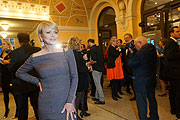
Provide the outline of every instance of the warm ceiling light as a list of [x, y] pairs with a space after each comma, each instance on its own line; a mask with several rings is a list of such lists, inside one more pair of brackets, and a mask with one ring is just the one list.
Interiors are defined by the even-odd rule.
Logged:
[[2, 27], [4, 31], [7, 31], [9, 27], [9, 25], [7, 24], [1, 24], [1, 28]]
[[36, 11], [31, 11], [32, 14], [36, 13], [34, 12]]
[[156, 1], [155, 4], [158, 4]]
[[3, 9], [4, 11], [8, 11], [8, 8], [4, 7]]
[[18, 9], [18, 12], [22, 12], [22, 10], [20, 9]]
[[47, 13], [45, 12], [43, 12], [43, 15], [47, 15]]
[[7, 33], [3, 32], [2, 34], [1, 32], [1, 36], [5, 39], [7, 37]]

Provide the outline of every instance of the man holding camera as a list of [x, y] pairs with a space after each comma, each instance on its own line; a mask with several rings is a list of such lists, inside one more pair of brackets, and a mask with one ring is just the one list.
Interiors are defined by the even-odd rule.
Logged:
[[138, 110], [138, 112], [140, 120], [149, 120], [149, 118], [147, 116], [147, 103], [146, 99], [148, 99], [149, 104], [150, 116], [150, 120], [159, 120], [158, 112], [157, 107], [157, 102], [155, 96], [155, 90], [157, 82], [156, 77], [156, 66], [157, 56], [155, 47], [151, 44], [147, 44], [147, 40], [145, 37], [141, 36], [135, 39], [135, 46], [137, 50], [137, 51], [134, 56], [133, 53], [133, 51], [130, 47], [129, 50], [131, 54], [130, 53], [128, 64], [133, 70], [133, 74], [135, 78], [133, 83], [135, 92], [136, 94], [136, 102]]
[[137, 52], [136, 51], [135, 47], [134, 46], [134, 41], [131, 34], [130, 33], [126, 33], [124, 36], [124, 39], [126, 43], [126, 45], [123, 50], [124, 55], [125, 53], [124, 61], [123, 70], [126, 82], [127, 87], [126, 91], [128, 92], [126, 93], [132, 94], [132, 92], [130, 90], [130, 84], [132, 88], [134, 93], [134, 97], [129, 100], [132, 101], [136, 100], [135, 94], [133, 86], [133, 73], [132, 68], [128, 65], [128, 61], [130, 53], [128, 49], [130, 47], [132, 48], [134, 52], [133, 53]]

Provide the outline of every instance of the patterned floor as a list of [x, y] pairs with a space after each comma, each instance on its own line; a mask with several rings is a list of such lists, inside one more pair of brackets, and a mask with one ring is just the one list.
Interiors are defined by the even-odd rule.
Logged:
[[[111, 97], [111, 91], [109, 87], [107, 87], [109, 83], [106, 80], [104, 86], [104, 91], [106, 104], [104, 105], [95, 105], [93, 101], [92, 101], [90, 97], [88, 97], [88, 101], [89, 111], [87, 112], [91, 113], [91, 116], [82, 118], [85, 120], [138, 120], [138, 115], [137, 111], [136, 102], [134, 101], [132, 102], [128, 99], [132, 97], [132, 95], [128, 95], [123, 89], [123, 93], [126, 95], [121, 96], [124, 98], [117, 101], [113, 101]], [[170, 108], [168, 99], [168, 95], [167, 97], [158, 97], [157, 95], [158, 108], [160, 119], [161, 120], [175, 120], [175, 116], [171, 115], [170, 112]], [[10, 112], [8, 117], [7, 120], [12, 120], [13, 117], [15, 112], [15, 105], [14, 100], [12, 95], [10, 95]], [[4, 111], [3, 96], [1, 91], [0, 93], [0, 120], [1, 120], [3, 115], [4, 115]], [[34, 120], [34, 114], [32, 110], [32, 107], [29, 107], [29, 120]], [[159, 92], [158, 88], [156, 91], [156, 94], [160, 93]]]

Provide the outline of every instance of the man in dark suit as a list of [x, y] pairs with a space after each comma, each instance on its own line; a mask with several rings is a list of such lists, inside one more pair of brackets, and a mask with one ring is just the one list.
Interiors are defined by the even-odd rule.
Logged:
[[[130, 84], [132, 88], [132, 89], [134, 93], [134, 97], [130, 98], [130, 101], [132, 101], [136, 100], [135, 93], [133, 86], [133, 79], [134, 75], [133, 77], [133, 72], [132, 68], [128, 65], [128, 61], [130, 53], [128, 49], [130, 46], [128, 45], [134, 45], [134, 41], [132, 35], [130, 33], [126, 33], [124, 36], [124, 39], [126, 43], [126, 46], [122, 48], [122, 56], [123, 54], [122, 59], [123, 62], [124, 60], [123, 70], [125, 78], [125, 82], [127, 87], [126, 91], [128, 92], [126, 93], [132, 94], [132, 92], [130, 90]], [[136, 50], [134, 49], [132, 50], [134, 51], [133, 54], [135, 54]]]
[[[15, 101], [17, 105], [17, 111], [18, 113], [16, 117], [18, 117], [18, 120], [27, 120], [28, 118], [28, 97], [30, 98], [30, 102], [34, 110], [35, 115], [37, 120], [38, 120], [38, 99], [39, 89], [38, 87], [34, 85], [21, 80], [15, 76], [16, 71], [18, 70], [21, 65], [23, 65], [27, 58], [32, 54], [39, 51], [41, 49], [38, 47], [34, 47], [30, 46], [29, 41], [30, 41], [29, 36], [28, 34], [24, 33], [18, 33], [17, 37], [21, 46], [22, 47], [18, 48], [11, 52], [10, 56], [11, 60], [9, 65], [8, 67], [11, 72], [12, 72], [13, 80], [12, 79], [13, 87], [13, 93], [15, 97]], [[37, 74], [35, 71], [31, 71], [30, 74], [37, 76]]]
[[169, 98], [170, 102], [171, 110], [171, 114], [176, 114], [177, 119], [180, 119], [180, 49], [176, 40], [180, 38], [180, 28], [177, 26], [175, 26], [170, 29], [170, 40], [166, 43], [165, 48], [164, 58], [165, 66], [165, 73], [166, 77], [170, 82]]
[[135, 46], [137, 50], [137, 53], [133, 56], [132, 52], [133, 53], [132, 49], [128, 48], [131, 53], [128, 63], [131, 68], [132, 66], [133, 72], [133, 74], [135, 78], [133, 82], [134, 82], [134, 88], [136, 95], [136, 102], [138, 110], [138, 112], [140, 120], [148, 120], [147, 115], [147, 103], [146, 99], [148, 99], [149, 103], [150, 115], [150, 119], [153, 120], [159, 120], [159, 118], [157, 110], [157, 102], [155, 96], [155, 89], [157, 81], [156, 80], [156, 66], [157, 56], [155, 47], [151, 44], [147, 44], [147, 40], [145, 37], [141, 36], [135, 39]]
[[90, 48], [90, 62], [88, 63], [92, 64], [92, 70], [93, 68], [92, 73], [93, 78], [96, 88], [96, 98], [92, 100], [94, 100], [96, 101], [95, 104], [105, 104], [104, 97], [104, 95], [101, 84], [101, 79], [104, 68], [104, 56], [102, 50], [95, 44], [93, 39], [89, 39], [88, 41], [88, 45]]

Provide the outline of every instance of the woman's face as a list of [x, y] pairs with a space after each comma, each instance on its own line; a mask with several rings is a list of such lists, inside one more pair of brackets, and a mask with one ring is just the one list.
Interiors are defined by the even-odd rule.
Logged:
[[58, 39], [58, 31], [57, 31], [53, 29], [48, 26], [44, 26], [46, 27], [43, 27], [42, 32], [42, 34], [40, 34], [40, 38], [43, 43], [44, 41], [44, 44], [53, 45], [57, 43]]
[[5, 42], [2, 42], [2, 50], [8, 50], [9, 49], [9, 45]]
[[117, 46], [117, 40], [114, 40], [112, 43], [113, 46]]

